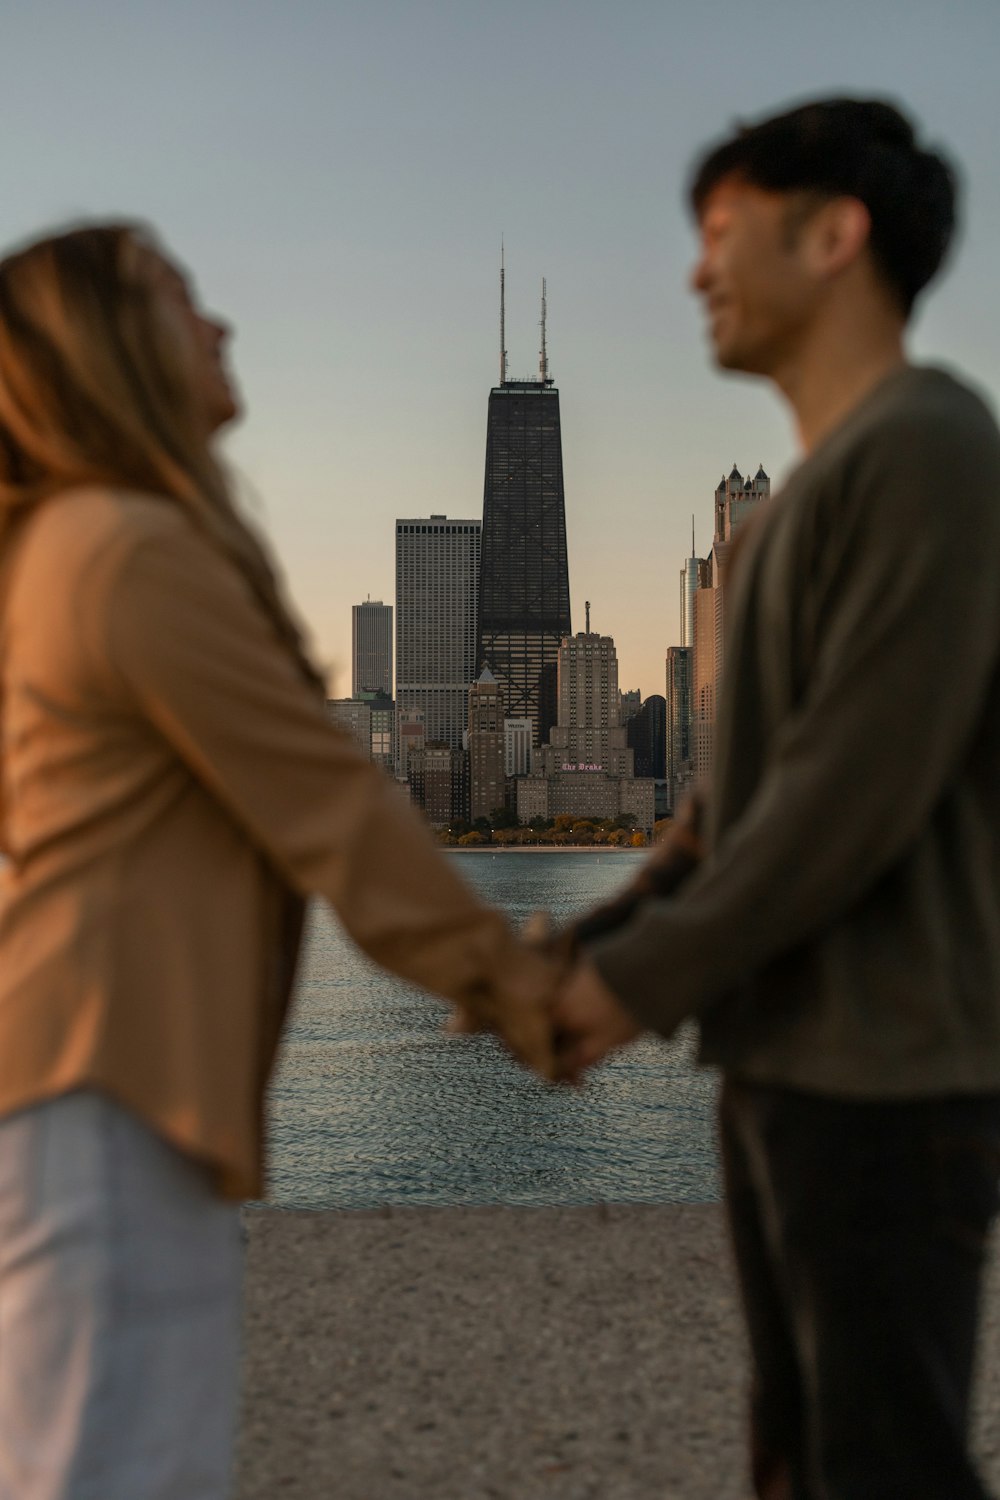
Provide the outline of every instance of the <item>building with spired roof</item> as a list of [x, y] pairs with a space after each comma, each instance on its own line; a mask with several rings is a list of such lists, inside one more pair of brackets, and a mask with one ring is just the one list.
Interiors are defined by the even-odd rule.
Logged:
[[694, 629], [691, 680], [691, 728], [690, 743], [694, 780], [699, 782], [710, 773], [714, 748], [714, 734], [719, 686], [724, 665], [724, 615], [726, 570], [734, 536], [746, 522], [756, 507], [770, 496], [770, 479], [760, 464], [754, 477], [743, 477], [735, 464], [729, 476], [723, 476], [715, 492], [714, 503], [715, 524], [713, 545], [701, 585], [694, 592]]

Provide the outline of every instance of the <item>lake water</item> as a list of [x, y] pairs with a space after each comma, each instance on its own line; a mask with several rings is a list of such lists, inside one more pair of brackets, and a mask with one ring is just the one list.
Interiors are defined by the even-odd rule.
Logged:
[[[580, 1089], [548, 1086], [522, 1071], [492, 1038], [443, 1036], [441, 1005], [377, 970], [343, 936], [325, 907], [315, 905], [293, 1016], [271, 1092], [272, 1143], [268, 1201], [286, 1208], [368, 1208], [381, 1205], [517, 1204], [707, 1201], [720, 1197], [713, 1122], [714, 1076], [692, 1068], [689, 1033], [669, 1043], [647, 1038], [596, 1069]], [[552, 853], [448, 853], [471, 884], [518, 923], [539, 907], [564, 920], [608, 895], [627, 878], [642, 854]]]

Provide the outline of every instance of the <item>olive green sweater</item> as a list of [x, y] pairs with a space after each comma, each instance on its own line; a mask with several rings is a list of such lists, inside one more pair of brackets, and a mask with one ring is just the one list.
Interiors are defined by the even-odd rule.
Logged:
[[701, 1060], [750, 1079], [848, 1097], [899, 1097], [1000, 1089], [1000, 433], [978, 397], [942, 371], [909, 367], [890, 376], [798, 468], [743, 546], [727, 596], [726, 670], [718, 717], [707, 858], [674, 898], [648, 903], [628, 925], [589, 950], [604, 978], [644, 1023], [668, 1036], [686, 1016], [701, 1021]]

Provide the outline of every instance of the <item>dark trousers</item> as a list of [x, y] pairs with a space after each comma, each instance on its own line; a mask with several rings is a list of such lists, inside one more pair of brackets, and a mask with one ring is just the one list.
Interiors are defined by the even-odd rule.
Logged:
[[751, 1350], [751, 1441], [755, 1494], [768, 1500], [988, 1500], [967, 1450], [969, 1406], [980, 1287], [989, 1226], [998, 1206], [1000, 1174], [1000, 1095], [880, 1102], [850, 1102], [726, 1079], [720, 1101], [720, 1130], [727, 1206]]

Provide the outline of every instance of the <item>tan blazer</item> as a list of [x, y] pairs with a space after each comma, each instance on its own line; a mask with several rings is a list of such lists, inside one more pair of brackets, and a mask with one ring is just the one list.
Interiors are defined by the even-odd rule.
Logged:
[[3, 846], [9, 858], [0, 878], [0, 1115], [84, 1084], [108, 1090], [183, 1149], [211, 1162], [226, 1196], [258, 1195], [262, 1185], [262, 1102], [292, 983], [305, 895], [319, 893], [333, 905], [349, 934], [378, 963], [491, 1019], [503, 1017], [515, 1043], [544, 1063], [548, 1047], [542, 1009], [552, 978], [547, 962], [518, 948], [504, 919], [481, 903], [454, 872], [398, 789], [328, 722], [324, 710], [241, 575], [171, 500], [90, 487], [58, 495], [41, 505], [19, 534], [0, 593], [2, 670]]

